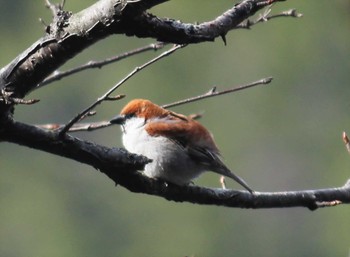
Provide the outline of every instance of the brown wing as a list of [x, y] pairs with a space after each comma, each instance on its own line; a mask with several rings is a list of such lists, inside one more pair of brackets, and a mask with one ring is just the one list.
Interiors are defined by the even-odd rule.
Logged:
[[254, 192], [243, 179], [231, 172], [221, 160], [219, 152], [211, 135], [207, 129], [199, 123], [187, 117], [186, 119], [174, 116], [167, 116], [167, 119], [159, 119], [158, 121], [152, 120], [152, 122], [148, 123], [145, 128], [150, 135], [157, 136], [166, 136], [181, 146], [191, 157], [195, 161], [202, 164], [204, 169], [209, 170], [233, 179], [245, 188], [250, 192]]
[[207, 167], [211, 169], [214, 163], [219, 165], [224, 165], [221, 161], [219, 157], [219, 151], [209, 131], [203, 126], [198, 122], [185, 116], [178, 117], [178, 116], [171, 115], [164, 119], [154, 120], [146, 125], [145, 129], [150, 135], [157, 136], [164, 136], [169, 138], [184, 148], [193, 159]]

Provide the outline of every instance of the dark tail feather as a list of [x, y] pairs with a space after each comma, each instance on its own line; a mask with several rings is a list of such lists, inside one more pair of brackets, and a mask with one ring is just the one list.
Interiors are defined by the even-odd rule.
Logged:
[[251, 193], [253, 193], [254, 192], [244, 180], [230, 171], [222, 161], [221, 161], [219, 153], [217, 149], [212, 150], [204, 148], [187, 147], [188, 154], [195, 160], [198, 162], [202, 163], [205, 168], [208, 168], [205, 170], [209, 170], [233, 179], [234, 180], [246, 189]]
[[243, 179], [236, 175], [227, 168], [226, 167], [222, 167], [224, 168], [220, 171], [222, 172], [217, 172], [227, 177], [229, 177], [236, 181], [239, 184], [246, 189], [251, 193], [255, 192], [254, 191], [254, 190], [250, 188], [250, 187]]

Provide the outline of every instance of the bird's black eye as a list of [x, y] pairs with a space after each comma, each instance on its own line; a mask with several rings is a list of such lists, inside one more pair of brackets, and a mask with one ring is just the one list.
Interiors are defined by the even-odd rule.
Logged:
[[126, 121], [128, 119], [129, 119], [135, 116], [135, 113], [129, 113], [124, 116]]
[[110, 121], [111, 124], [116, 124], [123, 125], [126, 121], [127, 120], [135, 116], [135, 113], [127, 113], [129, 114], [122, 115], [118, 115], [112, 119]]

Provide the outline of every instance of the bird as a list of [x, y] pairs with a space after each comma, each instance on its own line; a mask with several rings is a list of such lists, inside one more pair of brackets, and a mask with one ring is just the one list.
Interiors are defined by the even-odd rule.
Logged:
[[191, 184], [193, 180], [206, 171], [210, 171], [231, 178], [251, 193], [255, 192], [251, 188], [243, 179], [236, 175], [225, 165], [221, 159], [220, 153], [211, 133], [201, 124], [190, 116], [179, 114], [164, 108], [146, 99], [133, 99], [122, 108], [120, 114], [111, 119], [109, 123], [121, 125], [123, 145], [129, 152], [145, 156], [152, 161], [145, 166], [143, 173], [148, 177], [158, 179], [181, 186]]

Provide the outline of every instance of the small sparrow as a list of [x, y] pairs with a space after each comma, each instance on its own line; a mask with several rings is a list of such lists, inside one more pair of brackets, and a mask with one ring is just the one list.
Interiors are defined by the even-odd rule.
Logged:
[[179, 185], [185, 185], [190, 183], [203, 172], [210, 171], [232, 178], [242, 186], [252, 193], [253, 191], [244, 180], [231, 172], [220, 159], [220, 154], [211, 134], [203, 125], [191, 118], [165, 109], [155, 104], [148, 100], [140, 99], [136, 99], [131, 101], [122, 109], [121, 113], [110, 121], [113, 124], [117, 124], [122, 125], [123, 139], [123, 143], [125, 147], [129, 152], [145, 156], [153, 161], [145, 166], [144, 174], [149, 177], [162, 179], [162, 180]]

